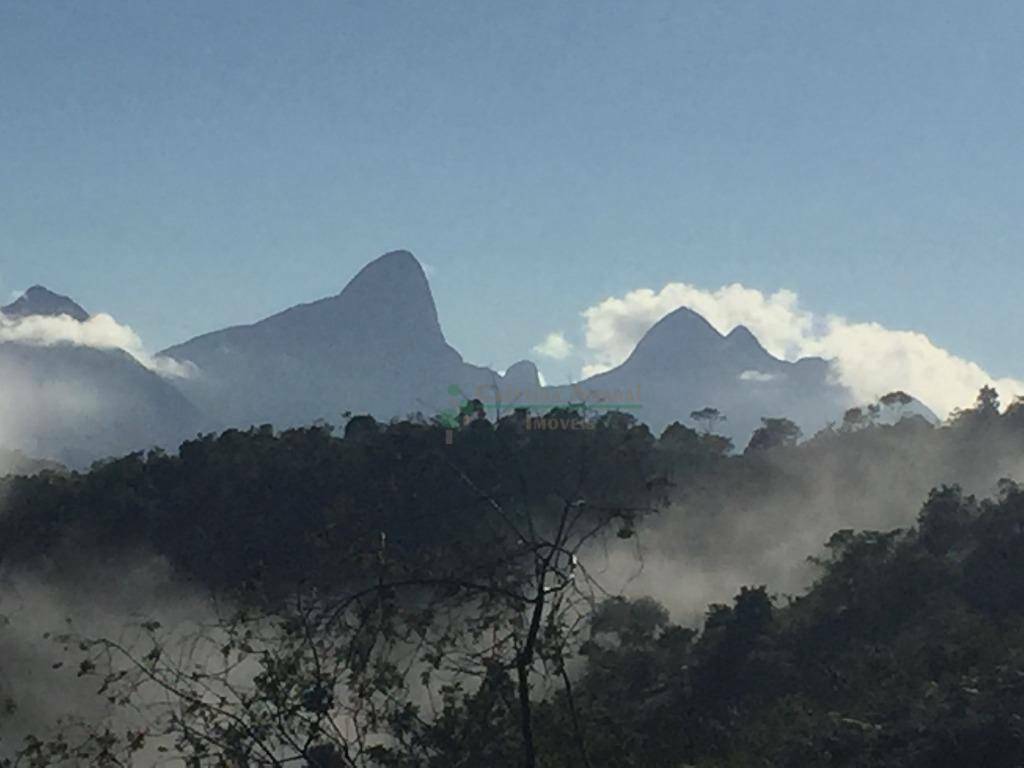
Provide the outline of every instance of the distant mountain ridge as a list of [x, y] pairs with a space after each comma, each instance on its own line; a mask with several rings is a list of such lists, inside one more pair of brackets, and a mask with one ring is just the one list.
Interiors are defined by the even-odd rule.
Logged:
[[[458, 410], [465, 398], [480, 398], [490, 418], [523, 404], [535, 410], [584, 401], [594, 413], [611, 408], [628, 393], [628, 410], [657, 433], [673, 421], [688, 422], [690, 412], [706, 407], [717, 408], [727, 419], [716, 428], [741, 448], [764, 416], [793, 418], [807, 435], [840, 418], [854, 403], [850, 391], [835, 381], [830, 363], [817, 357], [788, 362], [769, 355], [750, 330], [740, 325], [723, 336], [697, 312], [680, 307], [651, 326], [624, 363], [571, 385], [542, 386], [536, 365], [523, 359], [502, 373], [466, 362], [444, 337], [426, 274], [411, 252], [391, 251], [369, 263], [336, 295], [289, 308], [259, 321], [208, 333], [163, 350], [156, 356], [192, 364], [193, 376], [162, 379], [125, 352], [59, 345], [45, 347], [9, 342], [0, 345], [0, 376], [19, 385], [38, 409], [61, 416], [41, 418], [33, 430], [17, 408], [0, 409], [0, 447], [25, 448], [34, 455], [78, 464], [103, 456], [160, 445], [174, 451], [179, 441], [198, 432], [270, 423], [279, 428], [307, 425], [320, 420], [338, 424], [345, 412], [368, 413], [383, 421], [419, 412], [428, 417]], [[65, 315], [84, 322], [90, 315], [72, 300], [37, 285], [1, 311], [9, 317]], [[5, 421], [35, 435], [27, 444], [10, 444]], [[79, 409], [63, 407], [61, 393], [87, 393]], [[47, 405], [43, 393], [56, 400]]]
[[728, 415], [723, 429], [737, 440], [746, 439], [764, 416], [786, 415], [810, 431], [839, 416], [853, 401], [847, 390], [831, 381], [829, 363], [816, 358], [790, 363], [771, 357], [747, 328], [739, 326], [724, 337], [697, 313], [683, 307], [668, 315], [649, 330], [626, 361], [614, 369], [569, 386], [541, 387], [536, 367], [530, 361], [521, 361], [502, 374], [467, 363], [445, 340], [426, 276], [416, 258], [407, 251], [394, 251], [370, 263], [336, 296], [291, 308], [256, 323], [207, 334], [164, 350], [160, 355], [196, 365], [201, 374], [177, 383], [184, 393], [212, 418], [211, 428], [268, 423], [281, 427], [335, 419], [344, 411], [365, 412], [383, 420], [417, 411], [430, 415], [455, 405], [447, 389], [453, 385], [468, 397], [480, 397], [493, 419], [499, 399], [506, 411], [518, 404], [565, 404], [579, 400], [580, 391], [596, 393], [591, 403], [600, 410], [603, 393], [635, 389], [641, 402], [632, 412], [656, 431], [675, 420], [686, 421], [691, 411], [710, 405]]
[[716, 408], [726, 417], [716, 430], [732, 438], [740, 448], [765, 416], [783, 416], [794, 420], [808, 435], [836, 419], [855, 402], [849, 390], [833, 381], [830, 363], [820, 358], [807, 358], [792, 362], [777, 359], [767, 352], [747, 328], [739, 325], [727, 335], [720, 334], [704, 317], [687, 308], [679, 308], [659, 320], [642, 338], [624, 363], [568, 387], [543, 387], [537, 395], [544, 396], [553, 389], [569, 402], [587, 394], [592, 405], [615, 397], [615, 393], [630, 393], [639, 406], [629, 411], [657, 433], [674, 421], [688, 424], [690, 412], [706, 407]]

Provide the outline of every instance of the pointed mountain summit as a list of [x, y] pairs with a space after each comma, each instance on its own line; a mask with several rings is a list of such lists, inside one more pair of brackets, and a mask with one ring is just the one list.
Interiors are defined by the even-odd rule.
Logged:
[[685, 307], [681, 307], [666, 315], [647, 331], [638, 343], [631, 357], [639, 360], [654, 356], [684, 352], [689, 356], [703, 356], [715, 353], [722, 345], [724, 337], [701, 315]]
[[[428, 334], [438, 339], [443, 338], [436, 308], [426, 275], [418, 260], [409, 251], [400, 250], [387, 253], [371, 262], [358, 273], [337, 298], [339, 304], [346, 304], [350, 311], [355, 311], [368, 322], [377, 319], [387, 319], [392, 330], [405, 333]], [[382, 297], [387, 297], [389, 302], [381, 302]]]
[[233, 327], [201, 336], [161, 352], [162, 356], [191, 360], [202, 368], [210, 356], [227, 349], [238, 351], [256, 344], [276, 345], [288, 344], [365, 347], [379, 349], [383, 347], [412, 348], [422, 344], [445, 345], [432, 295], [424, 272], [415, 257], [407, 251], [394, 251], [381, 256], [364, 267], [339, 294], [290, 308], [250, 325]]
[[736, 368], [740, 370], [776, 361], [768, 354], [749, 330], [740, 325], [727, 336], [723, 336], [701, 314], [682, 306], [662, 318], [641, 338], [633, 352], [624, 364], [636, 370], [661, 371], [669, 360], [676, 360], [705, 369], [719, 370]]
[[407, 251], [394, 251], [385, 254], [364, 266], [339, 294], [310, 303], [293, 307], [246, 328], [257, 334], [264, 332], [275, 334], [300, 333], [307, 342], [310, 331], [325, 341], [342, 336], [355, 345], [393, 343], [403, 346], [413, 343], [445, 344], [435, 305], [424, 271], [413, 255]]
[[239, 326], [208, 334], [165, 350], [160, 355], [196, 365], [200, 374], [177, 383], [185, 394], [211, 416], [210, 428], [267, 423], [280, 427], [307, 424], [319, 418], [335, 424], [346, 410], [385, 418], [417, 411], [433, 415], [449, 407], [448, 386], [457, 385], [468, 391], [493, 380], [494, 376], [489, 370], [467, 365], [444, 338], [427, 278], [419, 262], [406, 250], [386, 253], [361, 269], [339, 294], [285, 310], [251, 325]]
[[669, 313], [648, 330], [627, 360], [617, 367], [574, 385], [574, 391], [587, 394], [589, 402], [618, 401], [618, 393], [632, 393], [641, 401], [632, 413], [656, 432], [676, 420], [687, 424], [690, 412], [712, 406], [727, 417], [720, 430], [742, 447], [763, 416], [788, 416], [796, 421], [810, 435], [852, 402], [849, 391], [833, 383], [828, 362], [814, 357], [791, 362], [772, 357], [748, 328], [739, 325], [727, 335], [720, 334], [702, 315], [684, 307]]
[[754, 334], [745, 325], [738, 325], [724, 338], [734, 347], [743, 349], [764, 351], [764, 348]]
[[40, 285], [36, 285], [28, 289], [22, 296], [12, 303], [0, 308], [0, 313], [8, 317], [47, 316], [55, 317], [63, 315], [67, 315], [80, 322], [88, 320], [90, 316], [83, 308], [67, 296], [55, 293]]

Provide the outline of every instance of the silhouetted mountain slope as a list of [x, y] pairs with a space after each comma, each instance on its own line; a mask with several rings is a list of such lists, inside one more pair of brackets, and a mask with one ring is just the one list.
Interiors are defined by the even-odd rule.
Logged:
[[839, 418], [854, 402], [849, 390], [832, 382], [829, 363], [817, 357], [791, 362], [780, 360], [769, 354], [746, 327], [739, 326], [724, 337], [702, 317], [688, 308], [679, 308], [660, 320], [644, 335], [628, 359], [615, 368], [582, 381], [571, 387], [550, 388], [539, 396], [552, 397], [550, 390], [555, 390], [563, 402], [586, 400], [588, 404], [611, 403], [640, 406], [629, 410], [657, 432], [675, 420], [686, 422], [691, 412], [705, 407], [717, 408], [727, 419], [715, 429], [733, 439], [741, 448], [764, 416], [784, 416], [793, 420], [808, 434]]
[[283, 427], [307, 424], [320, 418], [335, 422], [343, 411], [366, 412], [384, 420], [419, 410], [427, 415], [458, 407], [447, 390], [454, 383], [465, 395], [486, 401], [488, 417], [495, 417], [496, 385], [503, 404], [555, 405], [586, 401], [618, 402], [628, 390], [641, 407], [632, 411], [656, 431], [706, 405], [718, 408], [728, 417], [722, 429], [739, 443], [746, 440], [763, 416], [788, 416], [810, 432], [839, 417], [853, 401], [847, 390], [830, 382], [828, 363], [816, 358], [789, 363], [770, 356], [748, 329], [740, 326], [724, 337], [696, 312], [678, 309], [649, 330], [625, 364], [570, 387], [541, 387], [535, 365], [526, 360], [515, 364], [502, 377], [486, 368], [468, 365], [444, 338], [426, 277], [416, 259], [404, 250], [383, 255], [363, 269], [338, 295], [292, 308], [251, 325], [228, 328], [167, 349], [160, 354], [197, 365], [201, 374], [179, 383], [181, 390], [208, 414], [210, 428], [268, 423]]
[[179, 383], [183, 391], [209, 415], [211, 427], [272, 423], [281, 427], [306, 424], [320, 418], [336, 422], [345, 410], [369, 413], [383, 419], [419, 411], [430, 415], [453, 405], [447, 387], [454, 383], [469, 392], [498, 378], [489, 370], [466, 364], [444, 338], [426, 276], [416, 259], [405, 250], [388, 253], [364, 267], [340, 294], [308, 304], [296, 306], [254, 324], [211, 333], [162, 351], [161, 355], [198, 365], [200, 376]]

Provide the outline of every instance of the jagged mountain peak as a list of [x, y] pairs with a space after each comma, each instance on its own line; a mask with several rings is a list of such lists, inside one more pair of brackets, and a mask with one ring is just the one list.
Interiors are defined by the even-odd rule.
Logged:
[[686, 307], [680, 307], [664, 317], [648, 330], [638, 343], [630, 359], [635, 362], [651, 358], [674, 357], [681, 353], [691, 356], [703, 357], [713, 353], [723, 345], [725, 338], [700, 314]]
[[745, 325], [737, 325], [725, 338], [731, 347], [751, 352], [762, 353], [765, 351], [763, 346], [754, 334]]
[[426, 289], [429, 294], [429, 284], [421, 264], [412, 253], [406, 250], [396, 250], [385, 253], [367, 264], [352, 278], [346, 289], [366, 285], [373, 287], [378, 283], [400, 288], [410, 288], [418, 291]]
[[671, 360], [684, 364], [732, 368], [777, 362], [764, 348], [753, 333], [743, 325], [736, 326], [727, 336], [717, 330], [699, 313], [686, 307], [680, 307], [659, 320], [641, 339], [627, 362], [660, 371]]
[[81, 322], [88, 320], [90, 316], [81, 306], [68, 297], [54, 292], [41, 285], [35, 285], [28, 289], [24, 294], [11, 304], [0, 308], [0, 313], [10, 317], [45, 316], [54, 316], [67, 315]]
[[382, 268], [386, 267], [394, 269], [412, 269], [422, 273], [423, 271], [421, 264], [411, 252], [405, 249], [397, 249], [385, 253], [368, 263], [361, 272], [371, 267]]
[[440, 345], [445, 343], [432, 293], [425, 273], [419, 262], [408, 250], [398, 250], [386, 253], [364, 266], [338, 294], [313, 303], [292, 308], [260, 323], [274, 325], [279, 319], [287, 317], [287, 323], [296, 323], [304, 332], [318, 326], [330, 336], [340, 333], [358, 337], [371, 344], [403, 339], [402, 343]]
[[750, 341], [757, 341], [757, 340], [753, 333], [744, 325], [738, 325], [725, 337], [728, 339], [739, 342]]
[[721, 334], [699, 313], [687, 307], [681, 307], [666, 315], [652, 327], [648, 334], [656, 332], [662, 333], [685, 334], [692, 337], [715, 339], [723, 338]]
[[436, 308], [426, 275], [421, 265], [411, 252], [404, 250], [397, 250], [386, 253], [363, 267], [335, 299], [357, 306], [360, 312], [375, 314], [384, 306], [392, 321], [405, 321], [410, 329], [429, 330], [440, 335], [440, 328]]
[[195, 364], [200, 373], [195, 379], [177, 384], [188, 396], [215, 419], [214, 426], [269, 422], [279, 426], [299, 425], [317, 418], [332, 419], [346, 410], [357, 410], [388, 418], [425, 408], [435, 408], [436, 394], [451, 384], [470, 384], [469, 389], [493, 381], [493, 373], [467, 365], [445, 339], [424, 269], [408, 250], [387, 252], [362, 268], [340, 293], [309, 303], [297, 305], [255, 323], [209, 333], [163, 351], [161, 355]]
[[418, 261], [409, 251], [399, 250], [386, 253], [363, 267], [339, 293], [325, 298], [291, 307], [250, 325], [237, 326], [203, 335], [159, 353], [178, 359], [190, 359], [201, 365], [208, 352], [216, 348], [269, 344], [289, 346], [294, 354], [299, 348], [332, 347], [339, 343], [370, 347], [391, 344], [440, 346], [445, 344], [435, 305], [425, 273]]

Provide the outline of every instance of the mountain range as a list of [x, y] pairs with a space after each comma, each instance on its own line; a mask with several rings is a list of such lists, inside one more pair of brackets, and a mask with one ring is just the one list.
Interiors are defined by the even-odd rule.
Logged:
[[[288, 309], [258, 322], [214, 331], [161, 351], [155, 359], [186, 364], [192, 375], [164, 378], [122, 350], [9, 342], [0, 344], [0, 377], [16, 394], [0, 407], [0, 446], [78, 464], [97, 458], [159, 445], [172, 451], [181, 440], [200, 432], [270, 423], [282, 429], [322, 420], [337, 424], [345, 412], [371, 414], [382, 421], [418, 412], [428, 416], [457, 410], [466, 399], [480, 398], [491, 418], [514, 407], [531, 406], [536, 414], [551, 407], [584, 401], [591, 410], [628, 410], [657, 433], [673, 421], [687, 422], [691, 411], [712, 406], [728, 417], [717, 429], [741, 446], [766, 415], [793, 418], [807, 435], [839, 417], [855, 402], [850, 392], [834, 380], [829, 362], [817, 357], [787, 362], [771, 356], [743, 325], [724, 336], [691, 309], [679, 308], [653, 325], [622, 365], [571, 385], [543, 386], [534, 363], [523, 360], [502, 373], [466, 362], [444, 337], [426, 275], [412, 253], [395, 250], [366, 265], [339, 294]], [[0, 311], [6, 318], [65, 315], [84, 323], [91, 315], [70, 299], [37, 286]]]

